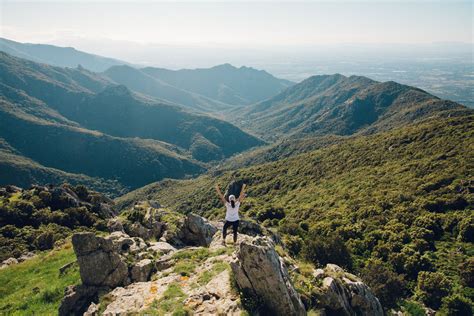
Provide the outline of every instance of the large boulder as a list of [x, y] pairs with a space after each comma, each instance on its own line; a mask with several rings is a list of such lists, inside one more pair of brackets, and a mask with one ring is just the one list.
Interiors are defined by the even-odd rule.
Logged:
[[69, 286], [65, 289], [65, 293], [62, 301], [58, 311], [58, 316], [82, 315], [86, 312], [89, 306], [91, 301], [96, 301], [101, 290], [101, 288], [82, 285], [78, 285], [76, 286]]
[[127, 284], [128, 272], [127, 262], [118, 254], [112, 240], [113, 239], [100, 237], [92, 233], [79, 233], [72, 236], [72, 242], [79, 266], [82, 283], [87, 286], [104, 286], [112, 288]]
[[144, 252], [148, 246], [141, 238], [135, 237], [131, 237], [124, 233], [119, 231], [115, 231], [106, 237], [97, 236], [93, 233], [82, 233], [74, 234], [72, 238], [72, 243], [77, 259], [82, 284], [78, 286], [68, 288], [62, 301], [59, 310], [59, 315], [81, 315], [88, 310], [91, 302], [98, 302], [99, 293], [105, 293], [115, 288], [128, 285], [133, 282], [145, 282], [149, 280], [152, 273], [155, 269], [155, 263], [149, 259], [140, 259], [140, 253]]
[[125, 232], [131, 236], [139, 237], [145, 240], [154, 239], [160, 239], [164, 232], [165, 224], [161, 219], [164, 211], [139, 204], [133, 207], [140, 212], [144, 212], [143, 218], [141, 220], [133, 222], [127, 221], [123, 222], [123, 228]]
[[216, 227], [206, 219], [193, 213], [189, 213], [185, 220], [184, 224], [180, 233], [180, 238], [184, 244], [188, 245], [208, 247], [211, 243], [214, 235], [217, 231]]
[[244, 183], [244, 180], [233, 180], [228, 186], [224, 195], [227, 201], [230, 195], [234, 195], [235, 197], [239, 197], [241, 192], [242, 187]]
[[293, 286], [287, 270], [283, 262], [275, 250], [273, 242], [269, 239], [265, 237], [257, 237], [247, 241], [245, 240], [240, 243], [237, 253], [237, 260], [233, 261], [231, 265], [238, 286], [246, 295], [250, 295], [258, 298], [262, 301], [264, 313], [269, 313], [275, 315], [305, 315], [306, 311], [300, 297]]
[[383, 316], [384, 314], [382, 307], [379, 301], [372, 292], [369, 287], [356, 276], [346, 272], [338, 266], [333, 264], [328, 264], [325, 268], [316, 270], [314, 274], [316, 280], [322, 281], [321, 292], [318, 298], [318, 303], [319, 307], [323, 308], [327, 314], [343, 315], [347, 316], [360, 315]]
[[154, 264], [152, 260], [148, 259], [143, 259], [138, 262], [134, 265], [132, 267], [130, 273], [131, 281], [134, 282], [144, 282], [148, 280], [153, 269]]

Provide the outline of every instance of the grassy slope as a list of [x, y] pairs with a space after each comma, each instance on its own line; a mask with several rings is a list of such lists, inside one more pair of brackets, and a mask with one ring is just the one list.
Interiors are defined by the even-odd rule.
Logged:
[[16, 265], [0, 270], [0, 314], [23, 315], [52, 315], [57, 313], [60, 301], [63, 296], [64, 290], [68, 285], [78, 284], [80, 279], [77, 265], [72, 267], [62, 276], [59, 275], [59, 268], [66, 264], [76, 260], [73, 250], [69, 242], [61, 248], [48, 252], [43, 253], [32, 259]]

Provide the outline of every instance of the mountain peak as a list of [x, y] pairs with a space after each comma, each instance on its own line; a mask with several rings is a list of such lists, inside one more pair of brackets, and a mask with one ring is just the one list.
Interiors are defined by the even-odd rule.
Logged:
[[108, 86], [101, 91], [98, 95], [101, 96], [106, 97], [110, 96], [117, 97], [121, 97], [121, 98], [125, 97], [129, 98], [132, 97], [132, 92], [124, 85], [120, 84], [118, 85], [114, 85]]
[[225, 64], [217, 65], [215, 66], [210, 69], [221, 70], [237, 70], [238, 68], [229, 63], [223, 63]]

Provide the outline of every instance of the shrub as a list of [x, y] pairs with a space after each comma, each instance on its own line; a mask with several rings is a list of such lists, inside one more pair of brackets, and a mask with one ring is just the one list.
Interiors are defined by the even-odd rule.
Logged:
[[441, 310], [443, 315], [451, 316], [464, 315], [472, 315], [472, 301], [458, 294], [454, 294], [443, 299], [443, 304]]
[[363, 280], [370, 286], [375, 295], [379, 298], [382, 305], [387, 308], [395, 307], [398, 299], [403, 296], [405, 288], [405, 282], [402, 276], [399, 275], [388, 268], [382, 261], [377, 259], [369, 261], [362, 271], [361, 275]]
[[441, 300], [449, 294], [451, 289], [451, 286], [449, 281], [444, 274], [437, 272], [429, 272], [423, 271], [419, 273], [416, 290], [416, 296], [426, 305], [431, 308], [438, 309], [441, 304]]
[[468, 216], [459, 222], [458, 227], [459, 225], [459, 233], [458, 238], [460, 241], [469, 242], [474, 242], [474, 217], [470, 217]]
[[417, 217], [413, 224], [414, 224], [414, 226], [422, 228], [427, 230], [430, 231], [432, 236], [437, 239], [441, 237], [443, 230], [441, 226], [441, 222], [439, 214], [433, 214], [429, 213], [422, 216]]
[[466, 286], [470, 287], [474, 287], [474, 258], [472, 257], [471, 257], [459, 265], [458, 270], [459, 268], [459, 273], [462, 283]]
[[257, 219], [262, 222], [268, 219], [282, 219], [285, 217], [285, 213], [282, 207], [267, 206], [266, 205], [264, 209], [257, 212]]
[[349, 269], [352, 267], [352, 261], [351, 256], [343, 240], [338, 236], [319, 237], [311, 236], [306, 241], [302, 249], [302, 253], [304, 258], [317, 265], [325, 265], [329, 263], [333, 263]]
[[296, 236], [288, 235], [284, 237], [284, 243], [288, 250], [288, 251], [291, 256], [297, 256], [300, 252], [302, 248], [303, 244], [303, 240], [298, 236]]

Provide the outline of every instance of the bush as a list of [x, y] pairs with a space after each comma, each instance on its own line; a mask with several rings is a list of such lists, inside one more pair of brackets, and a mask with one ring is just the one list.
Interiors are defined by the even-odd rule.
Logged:
[[376, 296], [384, 307], [387, 308], [395, 307], [398, 300], [403, 296], [405, 289], [405, 282], [402, 276], [399, 275], [391, 270], [380, 260], [376, 259], [369, 261], [362, 271], [361, 275], [363, 280], [369, 285]]
[[474, 217], [470, 217], [468, 216], [459, 222], [458, 227], [459, 225], [459, 233], [458, 238], [460, 241], [469, 242], [474, 242]]
[[285, 217], [285, 213], [282, 207], [266, 206], [264, 209], [257, 212], [257, 219], [262, 222], [268, 219], [282, 219]]
[[464, 315], [472, 315], [472, 301], [458, 294], [454, 294], [443, 299], [443, 303], [441, 311], [442, 311], [443, 315], [451, 316]]
[[48, 231], [49, 232], [45, 232], [39, 235], [35, 241], [35, 245], [37, 249], [41, 250], [45, 250], [52, 249], [54, 245], [55, 240], [54, 235], [53, 233]]
[[470, 287], [474, 287], [474, 258], [472, 257], [471, 257], [459, 265], [458, 270], [459, 268], [459, 273], [462, 283], [466, 286]]
[[306, 241], [302, 249], [303, 257], [316, 265], [325, 265], [329, 263], [333, 263], [344, 267], [348, 269], [352, 268], [352, 261], [351, 256], [343, 240], [338, 236], [318, 237], [310, 236]]
[[416, 296], [426, 305], [431, 308], [438, 309], [441, 304], [441, 300], [449, 294], [451, 289], [450, 281], [449, 281], [444, 274], [437, 272], [429, 272], [423, 271], [419, 273], [416, 290]]
[[297, 256], [300, 252], [302, 248], [303, 244], [303, 240], [298, 236], [294, 236], [288, 235], [289, 236], [285, 236], [283, 240], [285, 245], [288, 250], [289, 254], [292, 256]]

